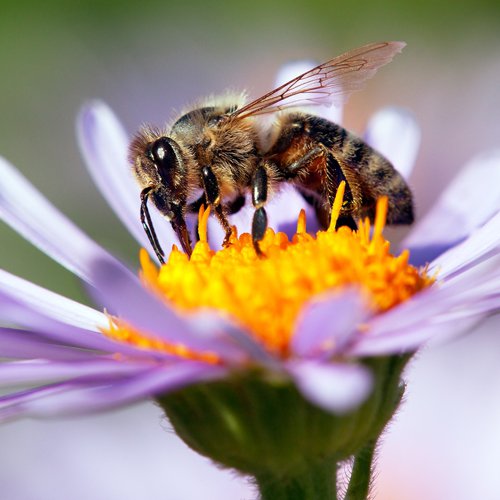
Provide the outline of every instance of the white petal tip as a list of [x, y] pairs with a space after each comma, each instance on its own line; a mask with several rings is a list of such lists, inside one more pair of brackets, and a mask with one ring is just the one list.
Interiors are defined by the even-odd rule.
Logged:
[[322, 363], [311, 361], [297, 361], [289, 366], [289, 371], [292, 375], [298, 387], [306, 399], [327, 411], [337, 414], [346, 414], [353, 410], [366, 400], [372, 390], [373, 380], [371, 373], [364, 366], [347, 364]]
[[365, 136], [365, 140], [378, 151], [383, 154], [407, 180], [410, 176], [417, 156], [421, 137], [421, 131], [412, 113], [405, 109], [394, 107], [388, 107], [380, 110], [372, 116], [368, 124]]

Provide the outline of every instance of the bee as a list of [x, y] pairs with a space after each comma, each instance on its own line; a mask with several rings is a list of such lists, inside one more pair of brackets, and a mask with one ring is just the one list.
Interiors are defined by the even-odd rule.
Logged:
[[[148, 207], [149, 199], [171, 224], [186, 254], [191, 255], [192, 247], [185, 214], [197, 212], [201, 205], [209, 206], [225, 232], [223, 245], [227, 245], [231, 232], [228, 216], [240, 210], [245, 204], [246, 194], [250, 192], [254, 210], [251, 231], [254, 248], [258, 254], [262, 253], [259, 244], [265, 233], [268, 223], [265, 205], [285, 182], [294, 185], [307, 201], [314, 206], [320, 224], [325, 227], [329, 224], [331, 209], [337, 188], [343, 180], [346, 184], [344, 199], [337, 225], [357, 228], [356, 219], [364, 217], [374, 218], [376, 201], [381, 196], [388, 196], [387, 224], [411, 224], [413, 220], [413, 205], [411, 192], [403, 178], [385, 158], [360, 139], [342, 127], [323, 118], [297, 110], [297, 106], [328, 103], [338, 104], [343, 102], [382, 66], [388, 63], [406, 45], [402, 42], [383, 42], [370, 44], [346, 53], [317, 66], [247, 104], [241, 96], [213, 99], [185, 113], [175, 121], [168, 132], [145, 125], [131, 141], [129, 156], [136, 177], [141, 188], [140, 201], [140, 219], [150, 242], [160, 262], [164, 262], [164, 254], [154, 229]], [[262, 140], [262, 115], [275, 113], [274, 122], [265, 135], [268, 140]]]

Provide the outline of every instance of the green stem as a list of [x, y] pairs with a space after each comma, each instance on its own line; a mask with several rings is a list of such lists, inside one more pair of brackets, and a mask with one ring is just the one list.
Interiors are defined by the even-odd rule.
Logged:
[[325, 461], [320, 464], [313, 464], [305, 470], [286, 477], [277, 478], [266, 475], [260, 475], [256, 476], [256, 480], [260, 494], [260, 500], [337, 500], [336, 466], [329, 461]]
[[362, 449], [355, 457], [353, 468], [346, 495], [344, 500], [367, 500], [371, 484], [372, 464], [374, 456], [376, 444], [376, 439]]

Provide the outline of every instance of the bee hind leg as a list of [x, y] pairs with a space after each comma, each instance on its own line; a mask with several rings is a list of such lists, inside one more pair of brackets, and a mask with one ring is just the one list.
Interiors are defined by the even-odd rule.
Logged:
[[325, 227], [330, 226], [331, 212], [335, 199], [338, 188], [341, 182], [345, 182], [345, 187], [342, 208], [335, 225], [336, 229], [340, 227], [345, 226], [355, 231], [358, 229], [357, 224], [353, 216], [349, 211], [353, 205], [354, 201], [353, 194], [349, 183], [340, 164], [332, 153], [329, 150], [326, 155], [326, 176], [325, 197], [327, 202], [326, 209], [324, 205], [323, 208], [326, 212], [324, 219]]
[[147, 202], [152, 191], [152, 187], [147, 187], [143, 189], [140, 195], [141, 200], [140, 215], [140, 219], [143, 227], [152, 247], [155, 252], [158, 259], [161, 264], [165, 264], [164, 257], [164, 252], [158, 240], [152, 221], [147, 204]]

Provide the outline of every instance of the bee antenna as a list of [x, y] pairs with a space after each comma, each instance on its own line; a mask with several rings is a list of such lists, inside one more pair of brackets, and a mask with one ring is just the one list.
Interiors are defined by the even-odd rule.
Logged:
[[141, 191], [140, 196], [141, 200], [140, 217], [141, 222], [144, 229], [160, 263], [163, 264], [165, 263], [164, 257], [164, 252], [162, 249], [157, 237], [147, 205], [147, 202], [153, 188], [150, 185]]

